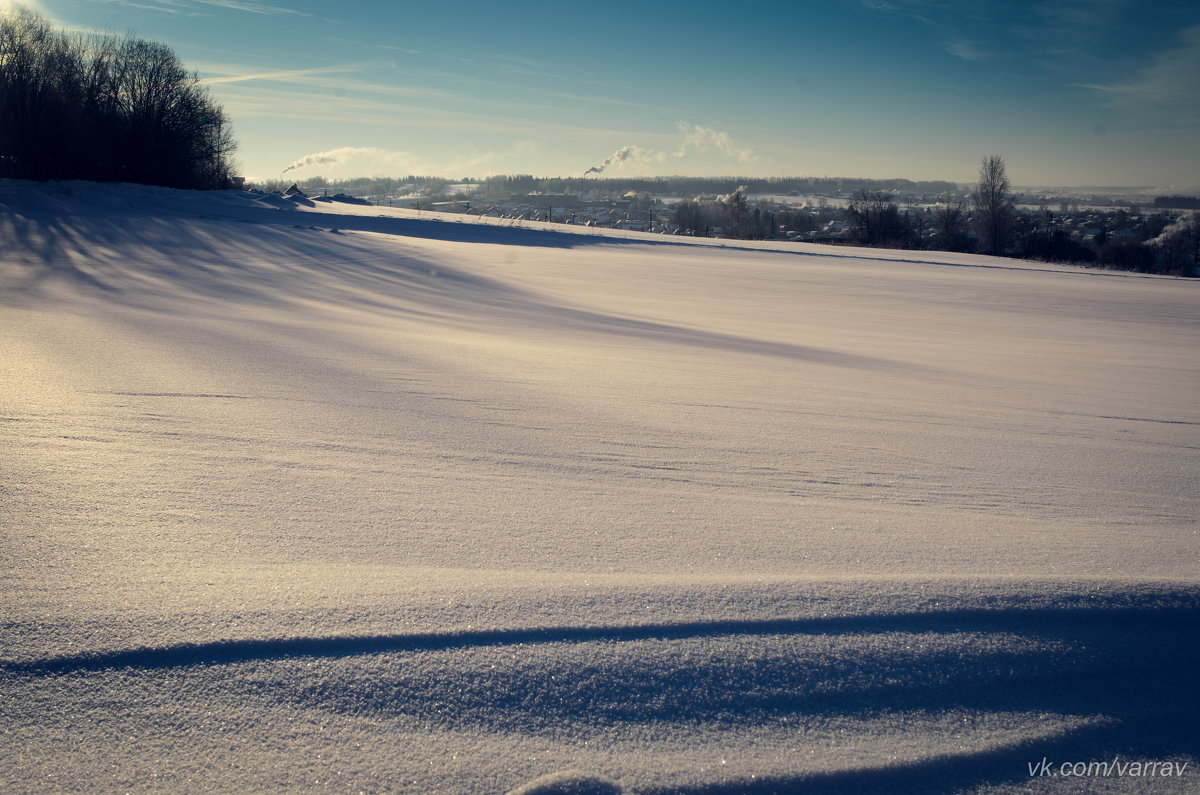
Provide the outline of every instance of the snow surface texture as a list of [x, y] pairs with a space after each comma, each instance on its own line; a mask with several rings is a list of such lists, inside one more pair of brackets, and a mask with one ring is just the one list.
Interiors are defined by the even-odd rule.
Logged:
[[[125, 186], [0, 182], [0, 623], [0, 791], [774, 792], [1196, 789], [1198, 752], [1200, 284], [959, 255], [669, 239], [423, 216], [407, 211], [240, 193], [201, 194]], [[1031, 763], [1120, 759], [1188, 762], [1180, 779], [1029, 779]]]

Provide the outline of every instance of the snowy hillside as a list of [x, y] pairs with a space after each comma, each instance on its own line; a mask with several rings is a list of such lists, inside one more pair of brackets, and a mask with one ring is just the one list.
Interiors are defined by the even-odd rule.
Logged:
[[1154, 791], [1194, 791], [1200, 774], [1200, 632], [1200, 284], [962, 255], [690, 240], [424, 216], [412, 211], [228, 192], [205, 194], [126, 186], [0, 182], [0, 727], [0, 791], [378, 791], [482, 793], [623, 787], [636, 792], [1131, 790], [1144, 777], [1030, 778], [1031, 763], [1134, 761], [1188, 765], [1155, 767]]

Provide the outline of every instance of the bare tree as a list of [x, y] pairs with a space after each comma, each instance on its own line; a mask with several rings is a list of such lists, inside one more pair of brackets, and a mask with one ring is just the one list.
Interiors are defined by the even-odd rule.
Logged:
[[701, 234], [706, 225], [703, 209], [699, 203], [693, 200], [685, 200], [676, 204], [672, 212], [671, 223], [684, 234], [693, 235]]
[[1001, 255], [1008, 246], [1015, 215], [1015, 208], [1003, 159], [998, 154], [983, 158], [978, 185], [972, 195], [973, 214], [972, 219], [983, 250], [988, 254]]
[[892, 194], [886, 191], [868, 191], [864, 189], [859, 191], [849, 204], [846, 211], [846, 221], [852, 235], [862, 245], [877, 246], [903, 247], [907, 241], [910, 230], [905, 218], [901, 215]]
[[0, 164], [5, 172], [11, 173], [19, 169], [40, 179], [53, 166], [53, 159], [46, 146], [46, 141], [53, 141], [60, 127], [59, 118], [66, 104], [62, 95], [62, 41], [44, 20], [26, 9], [17, 8], [0, 15]]
[[945, 250], [956, 251], [966, 251], [969, 243], [966, 231], [967, 209], [964, 203], [959, 201], [940, 204], [932, 211], [932, 226], [937, 234], [937, 246]]
[[0, 13], [0, 175], [32, 179], [82, 179], [141, 182], [178, 187], [223, 187], [229, 183], [232, 169], [230, 156], [236, 147], [228, 120], [195, 75], [189, 74], [167, 46], [130, 37], [68, 35], [56, 31], [34, 13], [19, 9]]

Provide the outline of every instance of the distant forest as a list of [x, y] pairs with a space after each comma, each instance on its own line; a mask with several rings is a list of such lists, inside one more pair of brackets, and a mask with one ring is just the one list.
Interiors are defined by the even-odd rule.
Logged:
[[1170, 196], [1164, 196], [1154, 198], [1153, 205], [1157, 208], [1184, 209], [1200, 210], [1200, 197]]
[[233, 167], [229, 158], [235, 148], [231, 127], [221, 107], [212, 101], [194, 73], [189, 74], [172, 51], [164, 45], [132, 37], [69, 34], [53, 29], [45, 20], [23, 8], [0, 13], [0, 176], [38, 180], [69, 179], [129, 182], [181, 188], [220, 188], [230, 186]]
[[904, 179], [823, 178], [803, 177], [758, 178], [733, 176], [723, 177], [626, 177], [616, 178], [566, 177], [546, 178], [527, 175], [494, 176], [482, 181], [484, 194], [505, 195], [516, 193], [551, 193], [584, 194], [594, 191], [604, 192], [618, 186], [625, 191], [685, 196], [729, 194], [738, 189], [749, 194], [785, 194], [793, 192], [800, 194], [845, 194], [866, 189], [913, 195], [935, 196], [952, 193], [960, 189], [956, 183], [944, 181], [915, 181]]
[[[937, 249], [1086, 265], [1129, 271], [1194, 277], [1200, 274], [1200, 214], [1186, 212], [1195, 198], [1163, 197], [1154, 200], [1155, 210], [1081, 208], [1064, 200], [1055, 213], [1043, 198], [1023, 197], [1040, 205], [1037, 211], [1019, 208], [1000, 157], [985, 158], [978, 185], [966, 186], [950, 182], [852, 178], [638, 177], [597, 178], [506, 175], [456, 183], [441, 177], [411, 175], [401, 178], [305, 179], [303, 190], [370, 197], [416, 196], [415, 206], [452, 212], [499, 213], [511, 218], [590, 224], [599, 223], [685, 235], [749, 239], [780, 239], [905, 249]], [[818, 197], [801, 205], [772, 198], [786, 195]], [[282, 181], [253, 186], [265, 190], [284, 190]], [[847, 203], [827, 202], [822, 196], [840, 196]], [[662, 196], [681, 197], [664, 203]]]
[[[499, 175], [485, 178], [463, 180], [480, 186], [474, 194], [481, 198], [496, 198], [519, 194], [609, 195], [629, 192], [692, 197], [727, 195], [740, 188], [744, 193], [757, 194], [848, 195], [861, 190], [883, 190], [908, 196], [937, 197], [961, 192], [962, 188], [955, 183], [946, 181], [915, 181], [903, 179], [784, 177], [761, 178], [738, 176], [712, 177], [537, 177], [530, 175]], [[321, 177], [305, 178], [302, 184], [309, 189], [328, 189], [356, 196], [407, 194], [415, 185], [426, 195], [452, 195], [451, 182], [444, 177], [409, 175], [405, 177], [371, 177], [329, 180]], [[257, 186], [268, 190], [287, 187], [281, 182]]]

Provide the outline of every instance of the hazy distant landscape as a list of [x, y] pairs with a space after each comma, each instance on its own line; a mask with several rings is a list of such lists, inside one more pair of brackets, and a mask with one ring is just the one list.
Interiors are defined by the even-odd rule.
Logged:
[[[407, 178], [311, 179], [289, 185], [278, 180], [250, 186], [258, 190], [280, 192], [293, 189], [320, 198], [356, 199], [379, 205], [484, 217], [650, 232], [657, 234], [869, 246], [911, 250], [978, 251], [987, 247], [978, 234], [979, 213], [974, 211], [975, 184], [858, 178], [826, 179], [796, 178], [538, 178], [530, 176], [503, 176], [457, 181], [411, 175]], [[1008, 238], [998, 253], [1021, 259], [1188, 277], [1200, 276], [1200, 197], [1155, 194], [1154, 189], [1009, 188]]]

